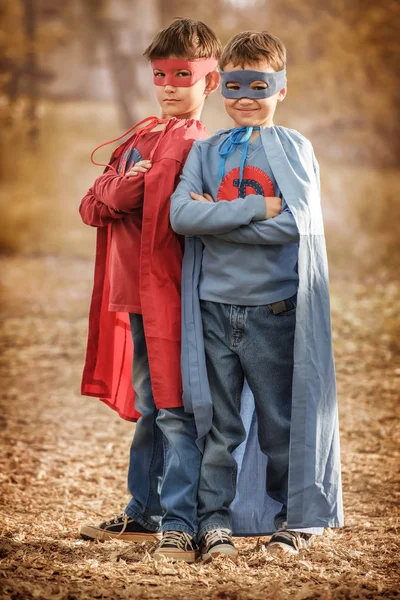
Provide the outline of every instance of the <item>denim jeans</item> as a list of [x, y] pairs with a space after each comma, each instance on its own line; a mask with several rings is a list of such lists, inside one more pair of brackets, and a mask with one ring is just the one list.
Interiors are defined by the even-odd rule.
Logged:
[[171, 409], [160, 409], [157, 418], [157, 423], [164, 435], [164, 474], [161, 489], [161, 504], [164, 512], [162, 520], [162, 531], [172, 530], [185, 531], [192, 537], [196, 537], [198, 526], [197, 501], [198, 487], [201, 459], [201, 453], [196, 444], [197, 433], [193, 415], [186, 413], [183, 408], [173, 408]]
[[235, 496], [237, 468], [232, 452], [245, 440], [245, 431], [240, 414], [240, 399], [245, 377], [254, 396], [258, 425], [258, 437], [261, 450], [268, 456], [266, 494], [283, 505], [283, 509], [277, 516], [280, 522], [286, 520], [291, 406], [293, 367], [293, 350], [296, 315], [296, 296], [286, 301], [288, 310], [276, 315], [269, 306], [237, 306], [201, 300], [201, 308], [208, 376], [213, 400], [213, 418], [212, 427], [206, 438], [200, 476], [198, 497], [199, 511], [199, 538], [208, 530], [216, 528], [226, 528], [231, 530], [229, 507]]
[[135, 407], [142, 414], [137, 422], [130, 452], [130, 459], [128, 475], [128, 489], [132, 497], [125, 510], [128, 515], [151, 531], [182, 530], [194, 536], [197, 530], [197, 492], [201, 455], [195, 442], [197, 436], [193, 415], [185, 413], [183, 408], [157, 409], [153, 398], [147, 350], [142, 315], [130, 313], [130, 323], [134, 347], [133, 368], [133, 386], [136, 392]]

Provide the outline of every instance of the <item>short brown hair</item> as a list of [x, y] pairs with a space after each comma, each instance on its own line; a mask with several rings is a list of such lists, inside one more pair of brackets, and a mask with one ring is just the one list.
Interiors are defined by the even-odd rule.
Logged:
[[144, 56], [149, 60], [157, 58], [167, 58], [173, 54], [178, 58], [192, 59], [203, 58], [210, 58], [215, 57], [217, 60], [221, 56], [222, 48], [221, 44], [214, 32], [205, 23], [191, 19], [178, 17], [166, 28], [158, 32], [151, 43], [145, 51]]
[[235, 65], [243, 65], [246, 63], [254, 63], [266, 60], [275, 71], [279, 71], [285, 68], [286, 64], [286, 49], [281, 40], [265, 31], [258, 32], [256, 31], [245, 31], [237, 34], [230, 39], [224, 49], [221, 57], [219, 61], [219, 66], [222, 71], [230, 61]]

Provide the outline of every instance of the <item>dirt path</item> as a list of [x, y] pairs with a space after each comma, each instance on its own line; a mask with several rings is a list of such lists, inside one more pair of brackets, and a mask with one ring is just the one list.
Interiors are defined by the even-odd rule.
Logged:
[[341, 531], [328, 531], [309, 554], [285, 560], [268, 557], [257, 539], [239, 540], [241, 555], [237, 565], [219, 560], [210, 565], [176, 565], [154, 562], [151, 557], [152, 545], [131, 545], [120, 542], [93, 544], [79, 540], [77, 529], [82, 520], [98, 521], [117, 513], [126, 503], [126, 472], [132, 425], [121, 420], [98, 401], [79, 396], [79, 385], [86, 338], [86, 319], [93, 265], [85, 260], [8, 258], [0, 261], [4, 284], [0, 300], [2, 307], [0, 372], [1, 376], [0, 453], [0, 599], [74, 600], [99, 598], [277, 600], [399, 598], [400, 582], [395, 570], [398, 556], [399, 494], [398, 478], [399, 450], [395, 429], [400, 387], [400, 349], [398, 307], [400, 283], [333, 281], [333, 313], [340, 400], [344, 493], [347, 526]]

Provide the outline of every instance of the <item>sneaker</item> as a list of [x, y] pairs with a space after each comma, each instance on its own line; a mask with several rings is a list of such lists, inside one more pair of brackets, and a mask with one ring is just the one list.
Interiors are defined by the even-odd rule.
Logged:
[[184, 561], [188, 563], [193, 563], [197, 559], [198, 549], [196, 544], [191, 536], [185, 532], [179, 531], [167, 531], [163, 534], [162, 539], [154, 553], [153, 558], [158, 561], [161, 558], [171, 558], [169, 559]]
[[280, 529], [272, 535], [267, 546], [267, 551], [272, 554], [298, 554], [300, 549], [309, 549], [312, 542], [313, 535], [301, 532], [282, 529]]
[[82, 525], [79, 532], [81, 537], [86, 540], [96, 540], [103, 541], [113, 539], [117, 539], [129, 542], [136, 542], [155, 541], [161, 538], [161, 533], [159, 533], [148, 530], [124, 513], [102, 523], [98, 526], [88, 525]]
[[201, 557], [203, 561], [208, 562], [214, 557], [220, 555], [225, 555], [233, 558], [237, 557], [238, 553], [233, 543], [230, 530], [226, 529], [214, 529], [206, 532], [201, 540]]

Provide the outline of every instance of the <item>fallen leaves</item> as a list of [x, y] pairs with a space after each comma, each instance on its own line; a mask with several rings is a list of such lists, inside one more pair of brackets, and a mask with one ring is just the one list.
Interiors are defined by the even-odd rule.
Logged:
[[399, 322], [396, 298], [399, 284], [333, 282], [333, 313], [339, 389], [346, 526], [343, 530], [327, 530], [310, 551], [297, 557], [274, 557], [265, 551], [266, 538], [243, 538], [236, 540], [240, 553], [236, 563], [220, 557], [208, 564], [187, 564], [153, 560], [154, 544], [129, 544], [118, 541], [92, 543], [81, 540], [77, 533], [81, 521], [98, 523], [122, 510], [127, 500], [126, 473], [133, 427], [96, 400], [79, 396], [79, 384], [86, 343], [86, 315], [90, 294], [92, 265], [85, 261], [13, 258], [2, 259], [3, 272], [8, 273], [0, 299], [3, 305], [0, 345], [1, 402], [0, 495], [0, 600], [129, 600], [142, 599], [240, 600], [362, 600], [398, 598], [399, 580], [396, 561], [399, 553], [398, 464], [399, 457], [397, 416], [400, 385], [400, 355], [396, 339]]

